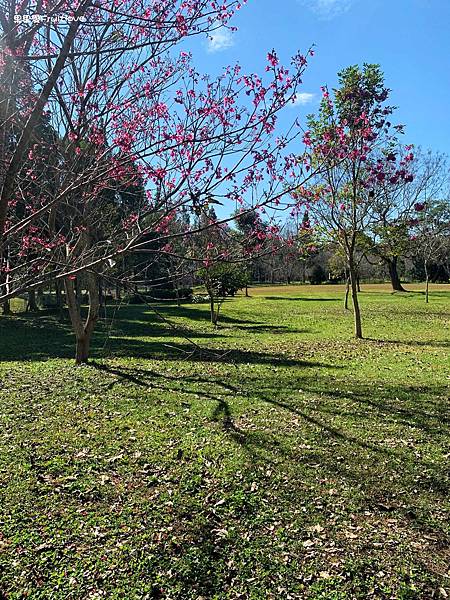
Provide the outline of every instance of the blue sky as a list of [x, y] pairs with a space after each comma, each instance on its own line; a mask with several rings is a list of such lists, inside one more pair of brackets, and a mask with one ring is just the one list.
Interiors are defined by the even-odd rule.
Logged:
[[407, 125], [404, 141], [450, 154], [450, 0], [249, 0], [237, 14], [232, 24], [239, 28], [235, 34], [220, 30], [213, 40], [197, 40], [191, 47], [196, 65], [200, 71], [215, 74], [226, 64], [239, 62], [245, 71], [264, 72], [267, 51], [275, 48], [285, 63], [298, 50], [306, 51], [314, 43], [316, 52], [305, 74], [301, 100], [304, 104], [288, 109], [293, 112], [284, 118], [301, 117], [316, 110], [320, 96], [320, 86], [327, 83], [331, 88], [336, 82], [336, 72], [351, 64], [367, 62], [379, 63], [385, 73], [387, 85], [392, 89], [391, 103], [399, 107], [394, 121]]

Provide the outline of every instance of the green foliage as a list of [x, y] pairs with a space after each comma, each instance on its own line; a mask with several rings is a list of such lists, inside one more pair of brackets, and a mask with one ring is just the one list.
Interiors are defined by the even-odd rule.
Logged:
[[314, 265], [311, 271], [309, 278], [310, 283], [314, 285], [320, 284], [327, 280], [327, 275], [324, 269], [321, 265], [317, 264], [315, 265]]
[[223, 299], [228, 296], [234, 296], [238, 290], [242, 289], [250, 283], [250, 278], [246, 269], [237, 264], [220, 262], [204, 268], [199, 271], [198, 275], [204, 284], [210, 297], [216, 300]]
[[373, 231], [378, 244], [372, 246], [376, 252], [382, 256], [404, 256], [411, 248], [411, 244], [409, 228], [409, 224], [406, 222], [399, 221], [401, 222], [389, 223], [379, 223], [373, 226]]
[[375, 106], [387, 98], [387, 92], [384, 85], [384, 75], [379, 65], [364, 63], [362, 68], [358, 65], [349, 66], [338, 73], [339, 87], [334, 90], [336, 107], [341, 122], [346, 120], [350, 127], [354, 124], [354, 119], [364, 113], [369, 114]]
[[249, 236], [260, 226], [261, 222], [259, 215], [254, 211], [241, 212], [237, 211], [234, 216], [234, 220], [239, 232], [244, 236]]

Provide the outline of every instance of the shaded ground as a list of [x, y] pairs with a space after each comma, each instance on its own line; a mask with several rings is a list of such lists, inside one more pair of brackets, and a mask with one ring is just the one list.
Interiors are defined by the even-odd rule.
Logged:
[[419, 293], [400, 295], [374, 290], [362, 294], [365, 333], [371, 340], [351, 341], [352, 321], [336, 291], [313, 285], [309, 288], [260, 288], [248, 299], [240, 298], [224, 303], [222, 326], [216, 333], [208, 326], [206, 305], [162, 306], [157, 309], [204, 349], [201, 354], [145, 307], [124, 307], [115, 323], [103, 323], [96, 338], [92, 366], [76, 368], [71, 365], [72, 338], [68, 327], [56, 324], [50, 316], [0, 319], [0, 398], [2, 421], [0, 444], [0, 598], [70, 598], [285, 599], [445, 598], [449, 592], [449, 410], [449, 292], [435, 291], [428, 307]]

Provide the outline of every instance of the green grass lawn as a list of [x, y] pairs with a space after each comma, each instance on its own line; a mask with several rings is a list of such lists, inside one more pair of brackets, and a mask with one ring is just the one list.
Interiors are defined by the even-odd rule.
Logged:
[[[429, 306], [420, 292], [391, 295], [384, 286], [370, 286], [361, 295], [365, 341], [352, 341], [352, 315], [343, 309], [342, 291], [336, 287], [254, 288], [250, 298], [239, 297], [225, 302], [220, 329], [214, 331], [208, 323], [208, 305], [159, 305], [158, 312], [180, 328], [175, 331], [146, 306], [108, 307], [107, 321], [98, 328], [91, 365], [77, 368], [72, 364], [73, 342], [71, 330], [48, 315], [0, 317], [0, 399], [1, 407], [0, 478], [0, 598], [11, 599], [262, 599], [430, 599], [450, 596], [449, 571], [449, 332], [450, 288], [433, 288]], [[186, 336], [200, 346], [195, 353]]]

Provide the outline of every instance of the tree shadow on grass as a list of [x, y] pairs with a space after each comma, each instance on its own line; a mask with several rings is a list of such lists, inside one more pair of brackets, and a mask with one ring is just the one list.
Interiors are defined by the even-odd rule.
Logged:
[[280, 326], [272, 325], [262, 324], [248, 325], [236, 325], [232, 327], [235, 329], [257, 333], [289, 334], [297, 334], [310, 333], [310, 330], [302, 329], [298, 329], [292, 328], [288, 326]]
[[[372, 417], [377, 419], [381, 417], [392, 424], [400, 424], [416, 429], [436, 438], [447, 433], [450, 416], [445, 416], [445, 386], [424, 387], [416, 386], [384, 386], [382, 395], [374, 395], [374, 386], [345, 384], [345, 389], [331, 389], [325, 374], [303, 374], [301, 378], [302, 394], [307, 391], [321, 400], [312, 404], [309, 410], [295, 398], [280, 400], [277, 395], [292, 396], [293, 389], [290, 372], [275, 375], [269, 393], [267, 386], [262, 387], [255, 378], [244, 380], [238, 385], [234, 385], [218, 376], [210, 377], [196, 375], [183, 375], [183, 393], [192, 393], [218, 403], [211, 416], [215, 419], [222, 415], [226, 425], [233, 418], [229, 403], [211, 391], [219, 389], [232, 400], [236, 400], [238, 396], [273, 405], [303, 419], [310, 425], [321, 430], [328, 436], [340, 441], [350, 442], [365, 450], [383, 454], [392, 455], [392, 450], [377, 443], [365, 441], [362, 435], [354, 436], [331, 424], [338, 418], [342, 420], [367, 417], [368, 411], [373, 411]], [[169, 383], [180, 383], [180, 376], [161, 373], [156, 370], [137, 367], [112, 366], [107, 361], [100, 363], [91, 363], [94, 368], [117, 376], [121, 379], [143, 388], [155, 387], [155, 382], [163, 380]], [[336, 366], [312, 361], [288, 361], [287, 366], [301, 368], [336, 369]], [[232, 354], [230, 358], [224, 357], [223, 364], [229, 364], [236, 355]], [[261, 365], [261, 354], [252, 352], [256, 361]], [[197, 387], [189, 389], [190, 384], [201, 385], [201, 390]], [[432, 406], [429, 401], [430, 393], [435, 400]], [[282, 356], [279, 364], [285, 365], [286, 361]], [[220, 361], [219, 357], [212, 357], [212, 362]], [[414, 407], [408, 404], [414, 397]], [[169, 387], [165, 387], [166, 390], [178, 391]], [[274, 359], [274, 355], [270, 355], [270, 360]], [[248, 355], [243, 362], [247, 363]]]
[[[211, 405], [210, 421], [219, 423], [223, 430], [237, 443], [246, 448], [251, 457], [256, 458], [255, 450], [272, 450], [274, 446], [280, 445], [273, 435], [268, 435], [260, 431], [247, 432], [238, 426], [229, 404], [239, 396], [248, 398], [248, 394], [240, 388], [218, 378], [211, 378], [194, 375], [182, 376], [183, 385], [181, 389], [177, 387], [180, 383], [180, 376], [161, 373], [155, 370], [146, 368], [111, 365], [106, 362], [90, 362], [91, 367], [118, 378], [110, 383], [109, 389], [120, 383], [125, 382], [146, 390], [157, 389], [164, 393], [181, 392], [186, 395], [204, 399]], [[309, 367], [312, 363], [304, 363]]]
[[[254, 402], [269, 404], [286, 411], [299, 418], [309, 427], [321, 431], [327, 439], [333, 439], [341, 444], [360, 449], [357, 451], [394, 459], [402, 455], [404, 448], [400, 451], [377, 439], [377, 429], [370, 433], [370, 422], [381, 420], [396, 428], [400, 425], [419, 432], [438, 443], [442, 443], [448, 434], [450, 418], [446, 404], [446, 386], [390, 385], [383, 384], [382, 389], [378, 390], [376, 385], [356, 384], [342, 380], [337, 388], [335, 379], [332, 387], [324, 371], [312, 374], [302, 370], [309, 367], [322, 369], [337, 368], [333, 365], [309, 361], [288, 361], [290, 367], [297, 371], [296, 367], [302, 369], [301, 378], [302, 392], [308, 392], [318, 399], [311, 407], [299, 402], [293, 393], [292, 370], [274, 374], [270, 393], [259, 379], [240, 380], [240, 384], [234, 385], [220, 377], [204, 377], [193, 374], [183, 378], [183, 390], [217, 402], [212, 414], [212, 420], [222, 420], [224, 428], [240, 443], [248, 447], [257, 442], [261, 442], [258, 432], [245, 432], [235, 424], [230, 403], [238, 399], [239, 395]], [[447, 492], [445, 478], [434, 477], [433, 489]], [[360, 418], [362, 431], [356, 431], [354, 422]], [[201, 392], [196, 386], [189, 392], [190, 383], [201, 384]], [[336, 421], [350, 424], [344, 428], [335, 425]], [[411, 456], [411, 464], [420, 463], [416, 456]], [[153, 382], [158, 375], [152, 372], [151, 377]], [[177, 380], [177, 378], [164, 376], [163, 378]], [[213, 393], [220, 388], [222, 394]], [[274, 441], [270, 438], [268, 446]], [[260, 355], [255, 358], [260, 361]]]
[[175, 340], [173, 343], [163, 344], [165, 343], [140, 340], [131, 340], [116, 338], [111, 345], [111, 350], [114, 355], [157, 360], [171, 360], [175, 361], [184, 360], [196, 363], [216, 363], [240, 365], [264, 365], [276, 367], [331, 368], [335, 369], [344, 368], [331, 364], [290, 358], [283, 354], [236, 349], [225, 349], [218, 347], [207, 347], [197, 348], [187, 342], [182, 343]]
[[[195, 321], [201, 321], [207, 324], [210, 322], [210, 311], [208, 305], [200, 304], [192, 304], [179, 307], [175, 305], [161, 305], [156, 307], [157, 311], [164, 317], [169, 318], [186, 318]], [[221, 311], [219, 319], [219, 323], [234, 324], [244, 325], [249, 324], [259, 324], [259, 322], [250, 320], [240, 319], [229, 316], [225, 313]], [[146, 307], [146, 315], [151, 314], [151, 310]]]
[[23, 315], [19, 317], [9, 317], [0, 319], [0, 361], [34, 360], [39, 361], [51, 358], [66, 358], [74, 356], [74, 337], [69, 324], [62, 324], [55, 319], [47, 316]]
[[105, 325], [112, 337], [143, 338], [167, 338], [165, 337], [178, 338], [211, 339], [220, 337], [220, 329], [214, 329], [211, 327], [209, 331], [191, 329], [183, 324], [175, 323], [171, 325], [160, 320], [154, 320], [148, 321], [140, 321], [122, 320], [114, 322], [111, 326]]
[[[274, 437], [257, 431], [250, 432], [240, 429], [238, 439], [233, 431], [233, 438], [247, 449], [253, 447], [252, 458], [261, 461], [266, 451], [296, 461], [300, 460], [294, 450], [296, 443], [285, 443], [286, 438], [313, 438], [307, 456], [307, 470], [314, 468], [324, 476], [346, 482], [363, 492], [367, 509], [378, 511], [398, 511], [424, 532], [432, 531], [444, 540], [442, 531], [431, 526], [429, 514], [447, 501], [450, 493], [450, 483], [445, 460], [440, 460], [431, 454], [422, 456], [422, 448], [431, 443], [444, 451], [448, 440], [450, 419], [446, 416], [446, 386], [385, 386], [383, 398], [374, 399], [372, 386], [346, 386], [348, 390], [332, 391], [324, 375], [308, 376], [303, 381], [305, 390], [319, 397], [321, 401], [310, 407], [283, 398], [283, 385], [279, 386], [279, 396], [256, 390], [257, 400], [288, 412], [299, 424], [289, 432], [272, 430], [279, 438], [279, 445], [275, 445]], [[392, 433], [381, 436], [377, 430], [378, 423], [386, 419]], [[405, 431], [418, 432], [413, 439], [394, 438], [389, 435], [400, 435]], [[339, 405], [342, 399], [351, 400], [352, 406], [343, 408]], [[225, 419], [230, 420], [230, 410], [223, 411]], [[272, 462], [277, 465], [279, 457]], [[430, 396], [434, 399], [430, 407]], [[359, 416], [360, 426], [356, 425]], [[364, 464], [370, 465], [364, 470]]]
[[[344, 381], [340, 382], [343, 389], [337, 389], [322, 375], [313, 376], [309, 375], [303, 378], [303, 389], [318, 399], [311, 407], [295, 400], [285, 400], [263, 391], [258, 394], [259, 400], [285, 410], [301, 420], [307, 428], [311, 427], [322, 432], [325, 444], [327, 439], [337, 442], [336, 451], [341, 446], [340, 454], [352, 456], [354, 466], [366, 463], [370, 455], [388, 463], [393, 472], [399, 475], [397, 481], [426, 473], [426, 477], [414, 477], [413, 487], [421, 489], [425, 496], [429, 494], [434, 495], [442, 500], [448, 497], [450, 484], [444, 461], [422, 458], [421, 445], [431, 443], [443, 449], [448, 438], [450, 421], [447, 402], [447, 387], [443, 385], [426, 386], [404, 385], [383, 385], [381, 393], [373, 393], [377, 386], [361, 383], [357, 385]], [[356, 484], [365, 486], [358, 471], [352, 472], [350, 464], [333, 461], [320, 467], [331, 472], [335, 472], [353, 480]], [[396, 496], [396, 477], [379, 482]], [[398, 436], [405, 429], [415, 436], [413, 441], [396, 438], [390, 439], [391, 435]], [[386, 430], [392, 432], [384, 437], [379, 432], [379, 423], [386, 423]], [[380, 491], [367, 484], [367, 493], [377, 498]], [[355, 460], [355, 455], [361, 456]]]
[[205, 316], [205, 324], [208, 328], [208, 331], [195, 329], [191, 329], [177, 322], [173, 326], [167, 325], [165, 326], [163, 321], [155, 314], [146, 315], [140, 320], [134, 319], [126, 319], [122, 318], [114, 323], [112, 330], [113, 334], [121, 333], [122, 335], [140, 337], [176, 336], [181, 337], [184, 335], [188, 337], [199, 338], [215, 338], [220, 337], [221, 332], [228, 324], [233, 329], [258, 333], [270, 332], [275, 333], [308, 333], [308, 330], [300, 329], [295, 329], [287, 326], [279, 325], [270, 325], [266, 323], [251, 321], [246, 321], [228, 318], [223, 319], [220, 317], [218, 325], [215, 329], [210, 325], [209, 316], [209, 311]]
[[[293, 368], [273, 374], [265, 381], [250, 371], [237, 373], [235, 381], [228, 373], [226, 380], [221, 374], [207, 376], [189, 371], [189, 361], [184, 372], [171, 373], [160, 372], [157, 365], [153, 369], [118, 366], [105, 361], [94, 367], [119, 378], [110, 385], [124, 383], [137, 386], [143, 390], [142, 400], [152, 398], [144, 390], [157, 389], [159, 398], [182, 392], [183, 396], [205, 402], [205, 415], [211, 427], [220, 427], [224, 434], [245, 453], [249, 480], [253, 481], [260, 468], [269, 466], [275, 472], [289, 465], [291, 494], [304, 478], [320, 479], [334, 486], [357, 490], [361, 509], [384, 513], [393, 512], [408, 520], [418, 529], [436, 534], [440, 540], [443, 534], [438, 527], [430, 524], [429, 515], [446, 501], [449, 493], [446, 465], [427, 452], [422, 456], [421, 448], [433, 444], [438, 448], [442, 447], [448, 434], [447, 419], [442, 419], [446, 386], [426, 386], [384, 385], [381, 396], [374, 392], [376, 385], [358, 384], [329, 378], [325, 369], [314, 373]], [[301, 394], [295, 394], [295, 387], [302, 386]], [[305, 392], [310, 396], [310, 403], [305, 400]], [[305, 362], [302, 367], [318, 365]]]
[[342, 299], [340, 297], [334, 298], [318, 298], [302, 296], [301, 297], [281, 296], [265, 296], [264, 299], [267, 300], [275, 300], [294, 301], [317, 302], [342, 302]]
[[[182, 358], [191, 353], [195, 348], [188, 340], [199, 343], [203, 340], [220, 339], [222, 335], [220, 329], [201, 330], [191, 329], [184, 324], [172, 322], [172, 315], [182, 316], [175, 311], [187, 312], [174, 306], [172, 312], [169, 307], [165, 307], [170, 323], [166, 322], [145, 307], [132, 306], [113, 316], [118, 317], [112, 322], [111, 317], [106, 320], [100, 320], [94, 333], [91, 345], [91, 358], [100, 358], [112, 353], [122, 356], [131, 356], [160, 359], [165, 358], [169, 359]], [[35, 314], [23, 314], [0, 318], [0, 361], [38, 361], [56, 358], [73, 358], [75, 351], [75, 338], [69, 322], [62, 323], [54, 316], [42, 312]], [[208, 325], [207, 312], [202, 317]], [[247, 322], [229, 319], [230, 322], [246, 323]], [[145, 341], [149, 338], [155, 338], [150, 341]]]
[[[444, 472], [445, 466], [419, 458], [408, 446], [387, 447], [380, 441], [372, 441], [370, 431], [354, 431], [329, 424], [330, 413], [320, 405], [310, 410], [301, 408], [293, 401], [284, 401], [269, 395], [255, 383], [252, 393], [258, 400], [292, 414], [299, 423], [297, 437], [302, 440], [319, 431], [304, 455], [296, 453], [295, 446], [283, 443], [286, 438], [296, 436], [294, 432], [249, 430], [240, 425], [239, 418], [233, 418], [232, 399], [215, 398], [211, 394], [203, 393], [202, 398], [215, 400], [216, 404], [211, 413], [211, 420], [221, 422], [223, 431], [248, 454], [250, 462], [241, 467], [245, 474], [240, 481], [232, 482], [219, 495], [221, 506], [218, 510], [215, 495], [209, 503], [204, 497], [202, 512], [208, 523], [179, 519], [179, 527], [186, 532], [201, 557], [201, 570], [196, 565], [183, 571], [183, 582], [189, 586], [213, 593], [224, 587], [224, 577], [217, 582], [209, 576], [212, 565], [225, 564], [229, 553], [228, 537], [218, 538], [215, 533], [223, 528], [221, 510], [227, 511], [234, 498], [233, 492], [236, 488], [243, 504], [240, 508], [240, 522], [264, 522], [265, 515], [277, 515], [290, 506], [293, 514], [299, 503], [313, 507], [307, 514], [310, 524], [315, 517], [314, 504], [320, 500], [320, 513], [325, 520], [329, 516], [338, 523], [347, 518], [364, 523], [365, 514], [381, 523], [389, 516], [393, 527], [404, 527], [405, 539], [419, 540], [421, 535], [434, 540], [436, 552], [447, 548], [448, 539], [443, 531], [430, 517], [442, 507], [448, 495]], [[303, 385], [306, 390], [324, 396], [335, 405], [338, 412], [341, 396], [329, 394], [330, 386], [325, 374], [315, 378], [306, 378]], [[407, 386], [386, 386], [387, 397], [404, 394], [409, 398], [417, 394], [418, 388]], [[278, 481], [263, 478], [268, 466], [283, 481], [281, 490]], [[235, 394], [240, 388], [220, 380], [215, 384]], [[361, 385], [360, 396], [366, 399], [374, 393], [370, 386]], [[366, 543], [379, 542], [379, 537], [371, 531], [366, 531]], [[423, 411], [418, 411], [412, 426], [420, 424], [424, 416]], [[257, 482], [256, 493], [249, 493], [249, 482]], [[348, 394], [354, 401], [355, 385], [350, 384]], [[213, 386], [214, 381], [191, 377], [203, 383], [208, 380]], [[354, 551], [354, 542], [350, 540], [348, 549]], [[380, 408], [374, 403], [369, 403], [369, 409]], [[439, 408], [436, 403], [434, 417], [438, 417]], [[422, 390], [423, 395], [432, 392], [431, 388]], [[290, 470], [283, 471], [286, 459]], [[395, 416], [397, 407], [392, 405], [391, 410]], [[433, 391], [444, 392], [438, 385]], [[424, 472], [428, 473], [426, 478], [418, 478]], [[426, 432], [433, 436], [433, 431], [427, 427]], [[284, 392], [280, 385], [280, 395]]]

